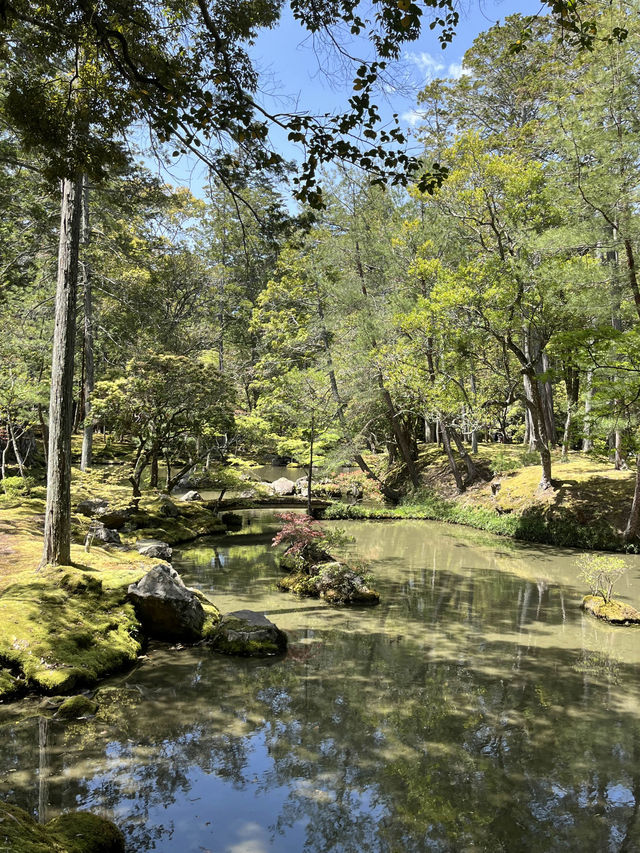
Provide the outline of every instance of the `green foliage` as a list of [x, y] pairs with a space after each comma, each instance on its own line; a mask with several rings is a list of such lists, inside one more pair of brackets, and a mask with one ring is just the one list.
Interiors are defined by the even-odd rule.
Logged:
[[603, 554], [585, 554], [575, 561], [580, 570], [578, 577], [588, 584], [593, 596], [602, 596], [606, 604], [610, 601], [614, 584], [627, 572], [628, 566], [624, 558]]

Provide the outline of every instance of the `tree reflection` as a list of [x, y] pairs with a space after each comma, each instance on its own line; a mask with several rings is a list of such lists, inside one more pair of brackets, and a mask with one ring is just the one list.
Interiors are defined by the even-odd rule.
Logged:
[[132, 850], [186, 850], [180, 825], [196, 800], [203, 824], [218, 821], [220, 853], [233, 846], [224, 826], [259, 809], [274, 850], [337, 851], [527, 851], [594, 850], [631, 851], [639, 849], [640, 737], [637, 667], [602, 650], [550, 646], [548, 629], [582, 618], [566, 608], [565, 591], [507, 573], [450, 566], [450, 570], [422, 570], [394, 580], [393, 599], [402, 603], [402, 616], [380, 616], [381, 631], [362, 630], [356, 614], [345, 614], [337, 630], [327, 627], [294, 636], [289, 658], [268, 662], [222, 658], [198, 649], [175, 653], [155, 650], [146, 664], [100, 693], [100, 713], [93, 719], [66, 725], [51, 719], [44, 730], [37, 716], [6, 723], [1, 761], [3, 795], [35, 812], [40, 804], [33, 784], [38, 768], [47, 768], [51, 810], [90, 807], [115, 817], [125, 830]]

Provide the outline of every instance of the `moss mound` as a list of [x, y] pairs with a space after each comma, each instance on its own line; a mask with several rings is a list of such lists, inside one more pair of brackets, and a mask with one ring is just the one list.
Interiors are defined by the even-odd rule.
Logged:
[[98, 706], [97, 702], [84, 695], [75, 695], [64, 700], [58, 709], [56, 716], [61, 719], [70, 720], [93, 715], [96, 713]]
[[368, 586], [366, 579], [345, 565], [336, 561], [332, 561], [312, 567], [309, 573], [303, 572], [293, 573], [278, 581], [278, 588], [305, 597], [321, 598], [332, 604], [348, 604], [371, 605], [378, 604], [380, 600], [379, 594], [375, 590]]
[[219, 653], [231, 655], [257, 657], [265, 657], [282, 654], [287, 650], [287, 635], [262, 614], [252, 611], [244, 610], [225, 614], [211, 640], [211, 648]]
[[0, 675], [0, 696], [18, 692], [20, 688], [35, 688], [44, 692], [68, 692], [80, 686], [91, 686], [102, 675], [115, 671], [134, 662], [141, 649], [138, 624], [132, 605], [125, 600], [128, 584], [138, 579], [145, 568], [114, 566], [112, 572], [103, 572], [96, 568], [83, 569], [71, 567], [52, 568], [20, 575], [0, 594], [0, 655], [3, 665]]
[[584, 610], [598, 618], [615, 625], [625, 625], [640, 624], [640, 612], [634, 608], [618, 600], [613, 599], [606, 601], [602, 596], [588, 595], [584, 597], [581, 605]]
[[86, 812], [74, 812], [62, 815], [44, 825], [40, 825], [25, 811], [11, 804], [0, 803], [0, 849], [18, 853], [125, 853], [125, 843], [123, 835], [113, 823], [99, 816]]

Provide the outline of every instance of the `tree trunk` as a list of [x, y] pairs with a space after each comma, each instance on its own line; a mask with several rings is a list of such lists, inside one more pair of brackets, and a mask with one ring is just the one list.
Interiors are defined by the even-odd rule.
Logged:
[[573, 411], [573, 402], [568, 399], [567, 406], [567, 413], [565, 421], [563, 436], [562, 449], [561, 457], [563, 461], [567, 461], [570, 441], [570, 435]]
[[37, 411], [38, 409], [38, 417], [41, 429], [44, 461], [45, 467], [47, 466], [48, 458], [48, 429], [45, 422], [41, 404], [38, 404]]
[[8, 416], [8, 429], [16, 462], [18, 466], [19, 472], [23, 480], [25, 476], [23, 460], [15, 435], [15, 432], [12, 421], [10, 416]]
[[159, 480], [158, 456], [158, 452], [155, 447], [152, 451], [151, 456], [150, 484], [150, 488], [157, 488]]
[[89, 196], [88, 181], [86, 173], [83, 177], [82, 217], [82, 245], [84, 254], [82, 264], [82, 279], [84, 291], [84, 373], [83, 392], [84, 410], [83, 437], [80, 470], [85, 471], [92, 465], [92, 452], [94, 428], [91, 409], [91, 399], [94, 387], [94, 342], [91, 269], [87, 255], [90, 237], [89, 204]]
[[453, 454], [450, 441], [448, 428], [442, 416], [439, 421], [440, 431], [443, 443], [447, 456], [450, 468], [455, 480], [457, 491], [461, 494], [466, 490], [459, 470]]
[[420, 484], [417, 468], [414, 461], [404, 427], [400, 420], [393, 403], [390, 393], [386, 387], [381, 373], [379, 371], [378, 376], [378, 384], [387, 412], [390, 425], [392, 428], [397, 445], [410, 477], [413, 486], [417, 488]]
[[528, 378], [531, 398], [526, 401], [529, 409], [534, 450], [539, 453], [542, 470], [542, 475], [539, 488], [544, 490], [552, 487], [551, 466], [551, 456], [549, 448], [545, 440], [544, 429], [544, 422], [538, 382], [533, 371], [533, 375], [522, 375]]
[[[557, 446], [557, 439], [555, 425], [553, 398], [553, 387], [550, 381], [547, 379], [543, 381], [538, 380], [542, 406], [542, 411], [547, 441], [551, 446]], [[546, 373], [549, 369], [549, 360], [547, 354], [542, 352], [541, 361], [542, 371]]]
[[314, 414], [312, 411], [311, 420], [311, 433], [310, 440], [309, 463], [307, 482], [307, 514], [310, 518], [312, 515], [312, 491], [313, 469], [314, 432], [315, 428], [315, 421]]
[[640, 520], [640, 453], [636, 457], [636, 469], [635, 486], [631, 509], [623, 535], [624, 541], [629, 541], [637, 537]]
[[49, 435], [44, 544], [42, 564], [68, 564], [70, 560], [70, 532], [71, 514], [70, 493], [71, 471], [71, 441], [76, 307], [81, 210], [81, 177], [63, 179], [57, 279], [49, 420]]
[[586, 389], [583, 431], [583, 439], [582, 448], [583, 452], [587, 452], [593, 449], [593, 442], [591, 438], [591, 427], [590, 414], [592, 406], [592, 371], [588, 371], [586, 375]]
[[478, 476], [478, 472], [473, 460], [467, 451], [461, 438], [456, 429], [452, 428], [451, 427], [450, 432], [453, 438], [459, 453], [464, 462], [467, 469], [468, 479], [468, 484], [474, 483]]
[[640, 289], [638, 284], [634, 254], [631, 241], [626, 237], [624, 240], [625, 251], [627, 262], [629, 282], [638, 316], [640, 317]]

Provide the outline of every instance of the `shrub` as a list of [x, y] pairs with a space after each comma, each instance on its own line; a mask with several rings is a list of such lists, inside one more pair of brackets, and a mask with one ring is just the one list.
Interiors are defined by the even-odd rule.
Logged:
[[0, 481], [4, 494], [8, 497], [16, 497], [30, 494], [31, 489], [35, 487], [36, 483], [32, 477], [9, 476]]
[[581, 570], [578, 577], [589, 585], [592, 595], [602, 597], [605, 603], [609, 602], [611, 598], [613, 587], [626, 571], [628, 567], [624, 558], [606, 554], [584, 554], [576, 561], [578, 566]]

